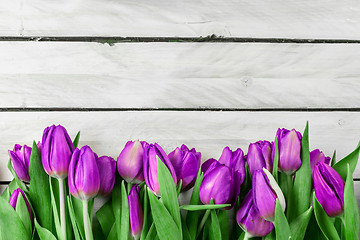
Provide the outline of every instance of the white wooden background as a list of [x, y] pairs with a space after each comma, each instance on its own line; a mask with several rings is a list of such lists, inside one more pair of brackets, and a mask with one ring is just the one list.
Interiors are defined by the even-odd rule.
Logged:
[[[295, 128], [302, 132], [307, 119], [310, 123], [310, 149], [319, 148], [329, 156], [336, 148], [339, 160], [352, 151], [360, 139], [360, 2], [356, 0], [319, 0], [309, 1], [261, 0], [151, 1], [81, 0], [49, 1], [0, 0], [0, 182], [4, 187], [12, 178], [6, 167], [8, 159], [7, 150], [12, 148], [15, 143], [31, 145], [33, 140], [40, 140], [44, 128], [52, 123], [65, 125], [72, 137], [81, 129], [81, 145], [89, 144], [97, 153], [117, 157], [127, 140], [138, 139], [160, 143], [168, 153], [183, 143], [202, 152], [204, 160], [211, 157], [218, 158], [224, 146], [247, 148], [249, 143], [262, 139], [273, 140], [278, 127]], [[360, 164], [354, 174], [357, 198], [360, 202]]]

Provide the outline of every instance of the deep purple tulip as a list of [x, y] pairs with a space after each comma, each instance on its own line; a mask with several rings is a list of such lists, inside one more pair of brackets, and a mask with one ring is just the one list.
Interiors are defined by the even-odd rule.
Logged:
[[69, 188], [70, 193], [75, 197], [81, 200], [88, 200], [92, 198], [98, 194], [100, 186], [100, 176], [96, 160], [96, 156], [89, 146], [83, 146], [80, 150], [76, 148], [72, 156], [69, 168], [69, 174], [68, 178]]
[[71, 157], [74, 150], [73, 144], [66, 130], [63, 126], [59, 125], [52, 125], [51, 127], [47, 127], [44, 131], [42, 139], [41, 154], [42, 161], [44, 169], [47, 173], [49, 175], [56, 178], [63, 179], [67, 177]]
[[157, 157], [162, 161], [169, 170], [173, 178], [175, 184], [177, 184], [177, 179], [174, 167], [172, 165], [168, 157], [168, 156], [161, 147], [161, 146], [156, 143], [154, 144], [146, 144], [148, 143], [144, 144], [143, 167], [145, 181], [150, 190], [155, 194], [159, 196], [160, 196], [160, 192], [158, 180]]
[[333, 217], [339, 215], [343, 212], [344, 208], [344, 182], [340, 175], [330, 166], [322, 162], [318, 162], [315, 166], [313, 176], [314, 185], [315, 193], [316, 197], [321, 205], [324, 209], [328, 216]]
[[168, 155], [171, 162], [175, 170], [178, 181], [182, 180], [182, 184], [181, 189], [183, 191], [189, 190], [190, 188], [194, 186], [199, 168], [201, 163], [201, 153], [195, 151], [193, 147], [190, 151], [187, 146], [183, 144], [180, 149], [178, 146], [175, 150]]
[[29, 203], [23, 191], [20, 188], [16, 188], [18, 189], [14, 190], [10, 197], [9, 202], [9, 203], [14, 209], [16, 212], [16, 207], [19, 197], [22, 197], [24, 200], [27, 207], [28, 213], [32, 224], [33, 226], [33, 216], [31, 208]]
[[140, 200], [139, 195], [139, 189], [138, 185], [134, 185], [131, 189], [129, 194], [128, 197], [129, 208], [130, 228], [130, 232], [134, 238], [134, 239], [138, 239], [138, 238], [141, 233], [143, 226], [143, 218], [144, 218]]
[[263, 168], [264, 169], [255, 171], [253, 177], [252, 181], [253, 197], [254, 202], [258, 209], [261, 216], [268, 221], [273, 221], [275, 213], [276, 199], [278, 199], [281, 206], [284, 211], [286, 206], [286, 205], [284, 196], [280, 188], [271, 173], [267, 169]]
[[143, 146], [147, 143], [138, 141], [128, 141], [119, 156], [117, 162], [117, 169], [121, 177], [126, 181], [130, 183], [140, 183], [144, 181], [143, 168], [143, 156], [144, 150]]
[[219, 162], [230, 168], [231, 170], [235, 171], [239, 178], [238, 183], [241, 185], [245, 179], [245, 160], [243, 151], [239, 148], [235, 151], [231, 151], [229, 147], [225, 147], [223, 150], [222, 154], [219, 159]]
[[31, 151], [32, 149], [26, 145], [20, 146], [22, 145], [16, 144], [15, 145], [13, 151], [8, 151], [11, 161], [13, 167], [16, 174], [19, 178], [20, 180], [28, 182], [30, 181], [29, 172], [29, 166]]
[[310, 152], [310, 156], [311, 172], [313, 176], [313, 173], [316, 163], [321, 162], [322, 162], [328, 165], [330, 164], [331, 158], [324, 155], [325, 154], [318, 149], [316, 149]]
[[113, 188], [115, 183], [115, 179], [116, 163], [114, 159], [110, 157], [106, 156], [101, 156], [103, 157], [97, 158], [97, 163], [100, 179], [100, 185], [99, 194], [103, 196], [108, 195], [110, 194]]
[[244, 199], [240, 205], [236, 215], [237, 222], [242, 229], [246, 232], [252, 237], [260, 237], [265, 236], [271, 232], [273, 228], [273, 223], [262, 218], [258, 210], [253, 201], [253, 194], [251, 189], [247, 194]]
[[301, 160], [300, 156], [301, 150], [301, 144], [302, 136], [299, 132], [294, 129], [290, 130], [284, 129], [279, 128], [276, 134], [276, 139], [278, 139], [279, 153], [279, 166], [278, 164], [279, 169], [289, 175], [293, 173], [299, 169], [301, 165]]
[[272, 172], [273, 165], [272, 154], [272, 145], [273, 144], [268, 141], [258, 141], [258, 142], [250, 144], [248, 150], [247, 158], [246, 160], [248, 164], [251, 175], [257, 170], [264, 168], [265, 168], [270, 172]]

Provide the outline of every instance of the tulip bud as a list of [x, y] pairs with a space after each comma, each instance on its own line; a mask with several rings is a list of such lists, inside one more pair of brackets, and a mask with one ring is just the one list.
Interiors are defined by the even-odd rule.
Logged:
[[44, 131], [42, 139], [41, 156], [44, 169], [50, 176], [61, 179], [65, 179], [68, 174], [68, 170], [71, 157], [74, 150], [73, 144], [66, 130], [63, 126], [59, 125], [58, 126], [52, 125], [51, 127], [47, 127]]
[[264, 168], [265, 168], [269, 171], [272, 172], [273, 165], [272, 156], [272, 144], [268, 141], [259, 141], [255, 143], [252, 143], [249, 145], [247, 157], [247, 161], [251, 175], [257, 170]]
[[160, 194], [159, 184], [158, 180], [157, 157], [162, 161], [169, 170], [173, 178], [175, 184], [177, 184], [177, 179], [175, 171], [168, 157], [168, 156], [161, 147], [161, 146], [156, 143], [154, 144], [149, 144], [145, 143], [144, 146], [143, 164], [144, 177], [147, 185], [151, 191], [155, 194], [159, 196]]
[[138, 185], [134, 185], [131, 189], [129, 194], [128, 197], [129, 210], [130, 226], [130, 231], [134, 239], [139, 239], [138, 238], [141, 233], [143, 226], [143, 211], [141, 207], [141, 204], [139, 196], [139, 189]]
[[322, 162], [328, 165], [330, 164], [331, 159], [330, 157], [326, 157], [323, 152], [322, 152], [318, 149], [316, 149], [311, 152], [310, 151], [310, 156], [311, 172], [313, 176], [313, 173], [316, 163], [321, 162]]
[[289, 175], [293, 173], [299, 169], [301, 165], [301, 160], [300, 156], [301, 150], [301, 142], [302, 138], [301, 134], [294, 129], [290, 130], [284, 129], [278, 129], [276, 136], [278, 141], [279, 151], [279, 166], [278, 164], [279, 169]]
[[315, 166], [313, 176], [314, 185], [315, 193], [316, 197], [328, 216], [333, 217], [339, 215], [343, 212], [344, 208], [344, 187], [345, 183], [341, 177], [333, 168], [326, 164], [322, 162], [318, 162]]
[[194, 186], [199, 168], [200, 168], [201, 158], [201, 153], [196, 152], [194, 148], [190, 150], [183, 144], [181, 148], [177, 148], [172, 152], [168, 155], [171, 162], [175, 170], [178, 181], [182, 180], [182, 184], [181, 189], [183, 191], [189, 190], [190, 188]]
[[20, 180], [28, 182], [30, 181], [29, 172], [29, 165], [31, 152], [31, 148], [25, 145], [22, 146], [18, 144], [15, 144], [13, 151], [8, 150], [11, 161], [13, 167], [16, 174], [19, 178]]
[[261, 216], [268, 221], [273, 221], [275, 213], [276, 199], [278, 198], [280, 204], [283, 210], [285, 210], [286, 205], [284, 196], [280, 188], [274, 178], [271, 174], [267, 169], [263, 168], [262, 170], [258, 170], [254, 173], [252, 181], [253, 197], [254, 203], [257, 207]]
[[143, 168], [143, 156], [144, 150], [143, 146], [146, 142], [141, 142], [139, 140], [135, 141], [128, 141], [119, 156], [117, 162], [117, 169], [121, 177], [126, 181], [130, 183], [140, 183], [144, 181]]
[[19, 198], [23, 198], [23, 199], [25, 202], [27, 208], [28, 214], [29, 217], [32, 225], [33, 225], [33, 216], [31, 208], [29, 203], [23, 191], [19, 188], [15, 189], [17, 190], [14, 190], [10, 197], [9, 202], [9, 204], [13, 207], [15, 211], [18, 211], [18, 209], [16, 208]]
[[79, 151], [78, 147], [74, 152], [71, 158], [69, 169], [69, 174], [68, 178], [69, 188], [70, 193], [75, 197], [81, 200], [88, 200], [92, 198], [97, 195], [100, 187], [100, 177], [98, 168], [96, 160], [96, 156], [89, 146], [83, 146]]
[[100, 183], [99, 194], [103, 196], [108, 195], [110, 194], [113, 188], [115, 183], [115, 179], [116, 163], [114, 159], [110, 157], [106, 156], [101, 156], [103, 157], [97, 158], [97, 163], [100, 179]]
[[265, 220], [261, 216], [258, 210], [253, 201], [253, 194], [251, 189], [247, 194], [244, 199], [240, 205], [236, 215], [237, 222], [242, 229], [246, 232], [252, 237], [260, 237], [265, 236], [271, 232], [273, 228], [273, 223]]

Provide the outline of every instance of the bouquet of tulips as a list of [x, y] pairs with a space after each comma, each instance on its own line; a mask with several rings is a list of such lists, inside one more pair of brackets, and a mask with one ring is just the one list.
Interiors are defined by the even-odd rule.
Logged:
[[[332, 158], [325, 156], [319, 149], [309, 151], [308, 123], [302, 135], [296, 130], [278, 129], [274, 142], [260, 141], [250, 144], [246, 156], [240, 148], [234, 151], [226, 146], [218, 160], [212, 158], [202, 162], [200, 153], [184, 145], [167, 154], [158, 143], [150, 144], [144, 141], [128, 141], [116, 161], [110, 156], [99, 156], [88, 146], [78, 147], [80, 131], [72, 141], [64, 126], [48, 126], [44, 131], [41, 143], [33, 143], [32, 148], [16, 144], [9, 152], [10, 158], [8, 167], [14, 177], [0, 197], [0, 239], [83, 240], [101, 239], [120, 240], [136, 239], [147, 240], [248, 239], [331, 239], [358, 240], [359, 226], [359, 211], [354, 193], [353, 175], [359, 156], [360, 146], [342, 160], [336, 161], [335, 151]], [[103, 204], [94, 214], [94, 200]]]

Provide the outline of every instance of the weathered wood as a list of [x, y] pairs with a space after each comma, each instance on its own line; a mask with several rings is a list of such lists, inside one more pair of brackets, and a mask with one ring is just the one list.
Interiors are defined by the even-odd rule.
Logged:
[[206, 36], [214, 34], [227, 37], [296, 38], [360, 39], [360, 1], [352, 0], [337, 1], [333, 0], [299, 1], [272, 0], [265, 2], [261, 0], [238, 0], [179, 1], [171, 1], [161, 0], [148, 2], [139, 0], [131, 1], [105, 1], [101, 0], [81, 1], [66, 0], [62, 2], [37, 0], [30, 1], [16, 0], [10, 2], [3, 0], [1, 5], [6, 7], [1, 13], [0, 34], [4, 36], [82, 36], [165, 37], [195, 37]]
[[[33, 140], [41, 140], [42, 132], [46, 126], [60, 123], [67, 128], [71, 136], [75, 137], [77, 131], [81, 130], [80, 145], [89, 145], [100, 155], [110, 155], [116, 159], [128, 139], [134, 140], [139, 139], [151, 142], [155, 141], [162, 145], [167, 153], [184, 143], [202, 152], [203, 160], [213, 157], [218, 158], [225, 146], [229, 146], [233, 149], [239, 147], [247, 151], [248, 143], [264, 139], [273, 140], [278, 127], [295, 128], [302, 132], [307, 119], [310, 123], [310, 149], [319, 148], [326, 154], [331, 156], [335, 148], [340, 159], [352, 151], [358, 143], [360, 136], [360, 113], [356, 112], [206, 112], [156, 111], [144, 111], [140, 112], [126, 111], [124, 112], [0, 112], [0, 131], [1, 135], [0, 148], [0, 180], [11, 180], [10, 174], [6, 167], [8, 159], [7, 150], [12, 148], [15, 143], [30, 145]], [[354, 177], [360, 177], [360, 165], [355, 172]]]
[[291, 44], [231, 43], [123, 43], [113, 45], [94, 43], [33, 42], [0, 42], [0, 107], [33, 108], [148, 108], [235, 108], [246, 109], [269, 108], [360, 108], [360, 83], [358, 79], [360, 75], [360, 44]]

